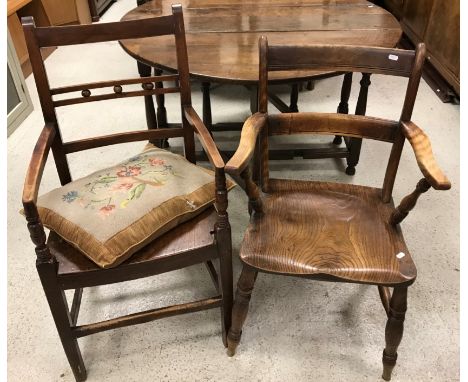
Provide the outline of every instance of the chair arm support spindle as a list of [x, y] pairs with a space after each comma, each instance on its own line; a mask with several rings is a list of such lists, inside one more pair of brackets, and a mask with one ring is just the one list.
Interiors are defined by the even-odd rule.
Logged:
[[51, 146], [56, 134], [56, 130], [53, 124], [47, 123], [44, 127], [35, 146], [34, 150], [27, 172], [23, 190], [22, 201], [27, 224], [31, 239], [34, 245], [38, 263], [46, 263], [54, 259], [50, 252], [46, 242], [47, 237], [40, 219], [36, 204], [37, 196], [44, 168]]
[[252, 179], [252, 172], [250, 166], [248, 166], [242, 171], [240, 175], [245, 182], [245, 190], [247, 195], [249, 199], [248, 206], [250, 215], [252, 211], [258, 214], [263, 214], [263, 204], [260, 196], [260, 192], [258, 187]]
[[421, 194], [427, 192], [431, 186], [431, 185], [425, 177], [417, 183], [416, 188], [412, 193], [403, 198], [400, 204], [393, 212], [390, 218], [390, 223], [394, 225], [399, 224], [408, 214], [415, 206], [418, 199]]
[[37, 257], [36, 262], [39, 263], [44, 263], [49, 262], [54, 259], [51, 254], [48, 246], [46, 242], [47, 238], [45, 233], [44, 228], [41, 222], [35, 205], [31, 205], [27, 206], [25, 203], [25, 212], [27, 221], [27, 225], [31, 240], [35, 246], [35, 252]]
[[215, 168], [215, 187], [216, 191], [215, 200], [215, 205], [218, 217], [216, 224], [216, 229], [222, 229], [229, 228], [229, 223], [227, 210], [228, 204], [228, 199], [226, 183], [226, 179], [225, 175], [224, 168]]

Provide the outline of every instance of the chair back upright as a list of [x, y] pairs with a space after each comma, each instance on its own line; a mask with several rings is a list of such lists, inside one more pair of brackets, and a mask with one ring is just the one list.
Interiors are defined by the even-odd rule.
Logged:
[[[72, 180], [67, 160], [67, 154], [88, 149], [120, 143], [176, 137], [184, 137], [184, 152], [187, 159], [195, 163], [194, 131], [185, 118], [183, 108], [191, 105], [191, 94], [187, 50], [182, 9], [181, 5], [172, 5], [172, 15], [139, 20], [87, 25], [36, 27], [32, 16], [21, 18], [30, 59], [42, 110], [46, 125], [54, 126], [55, 132], [52, 144], [52, 150], [60, 181], [63, 186]], [[79, 84], [54, 88], [50, 87], [41, 49], [48, 47], [84, 44], [159, 36], [174, 35], [175, 39], [177, 59], [177, 73], [175, 74]], [[67, 142], [63, 142], [56, 114], [56, 108], [75, 104], [138, 96], [151, 96], [166, 93], [180, 93], [180, 98], [182, 113], [182, 128], [157, 129], [133, 131]], [[156, 87], [155, 82], [169, 82], [177, 84], [169, 87]], [[92, 95], [94, 89], [110, 88], [106, 94]], [[127, 85], [141, 84], [142, 90], [126, 90]], [[76, 93], [68, 98], [56, 99], [57, 95], [69, 94]]]

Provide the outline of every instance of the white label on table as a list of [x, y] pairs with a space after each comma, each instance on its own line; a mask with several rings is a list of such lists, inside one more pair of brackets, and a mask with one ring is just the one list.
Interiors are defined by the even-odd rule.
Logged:
[[400, 252], [395, 256], [399, 259], [400, 259], [404, 257], [405, 257], [405, 253], [401, 252]]
[[391, 60], [395, 61], [399, 61], [398, 60], [399, 57], [397, 55], [389, 54], [388, 58]]

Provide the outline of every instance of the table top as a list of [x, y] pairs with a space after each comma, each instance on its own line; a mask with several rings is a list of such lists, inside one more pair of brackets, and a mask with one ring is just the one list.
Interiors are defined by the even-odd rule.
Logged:
[[[181, 3], [184, 16], [190, 73], [195, 78], [216, 82], [232, 82], [248, 84], [258, 82], [258, 40], [261, 35], [267, 36], [269, 45], [296, 45], [329, 44], [361, 45], [381, 47], [395, 47], [401, 35], [401, 29], [397, 20], [387, 11], [365, 0], [172, 0], [154, 0], [136, 8], [125, 15], [121, 20], [132, 20], [171, 14], [171, 3]], [[175, 44], [173, 36], [161, 36], [151, 38], [121, 41], [122, 47], [132, 56], [150, 65], [175, 72], [176, 66]], [[302, 71], [272, 72], [268, 77], [272, 80], [287, 81], [321, 76], [324, 72]]]

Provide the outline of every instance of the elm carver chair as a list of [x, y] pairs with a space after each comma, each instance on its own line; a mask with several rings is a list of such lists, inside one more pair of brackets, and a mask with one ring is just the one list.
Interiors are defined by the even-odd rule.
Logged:
[[[423, 131], [410, 120], [419, 84], [424, 57], [425, 47], [421, 43], [415, 51], [351, 46], [268, 46], [267, 39], [261, 36], [259, 43], [260, 55], [260, 73], [259, 112], [250, 117], [244, 125], [238, 149], [226, 165], [226, 172], [241, 175], [246, 181], [246, 192], [249, 198], [250, 223], [246, 231], [240, 251], [243, 268], [238, 282], [233, 309], [233, 320], [228, 335], [228, 355], [233, 356], [239, 343], [257, 273], [262, 272], [337, 282], [370, 284], [378, 286], [380, 297], [388, 318], [385, 333], [386, 346], [383, 352], [383, 379], [389, 380], [397, 358], [397, 348], [402, 338], [407, 299], [407, 289], [416, 279], [416, 269], [406, 246], [399, 224], [415, 205], [419, 196], [431, 187], [438, 190], [448, 190], [451, 185], [434, 160], [429, 140]], [[267, 114], [267, 80], [269, 71], [295, 69], [299, 68], [372, 73], [409, 77], [408, 85], [400, 120], [396, 121], [357, 115], [317, 113], [295, 113], [272, 115]], [[390, 143], [392, 147], [382, 188], [326, 182], [277, 179], [269, 179], [268, 154], [268, 136], [281, 134], [327, 134], [372, 139]], [[410, 142], [423, 177], [416, 185], [416, 189], [402, 200], [398, 207], [393, 206], [392, 191], [405, 139]]]
[[[227, 192], [223, 161], [209, 133], [192, 107], [186, 45], [182, 10], [180, 5], [173, 5], [172, 15], [142, 20], [91, 25], [55, 27], [36, 27], [32, 17], [23, 18], [22, 22], [44, 117], [45, 125], [36, 144], [26, 177], [23, 193], [24, 212], [32, 241], [35, 245], [36, 265], [64, 350], [77, 381], [85, 381], [87, 374], [77, 341], [81, 337], [107, 330], [151, 321], [157, 319], [206, 309], [221, 308], [222, 338], [226, 347], [226, 335], [231, 321], [232, 293], [231, 235], [227, 211]], [[61, 184], [65, 185], [72, 181], [67, 160], [67, 154], [98, 147], [128, 142], [162, 139], [172, 137], [183, 137], [185, 158], [190, 162], [195, 163], [194, 136], [199, 139], [214, 169], [214, 180], [213, 197], [215, 204], [192, 219], [174, 228], [145, 246], [123, 263], [113, 268], [100, 268], [51, 231], [47, 238], [38, 211], [37, 198], [44, 167], [50, 150], [52, 151]], [[162, 35], [175, 35], [178, 65], [178, 74], [168, 76], [128, 79], [84, 84], [50, 89], [40, 48], [44, 47], [103, 42], [115, 40], [141, 38]], [[83, 288], [126, 281], [159, 274], [205, 262], [217, 290], [216, 296], [188, 303], [139, 312], [97, 323], [77, 325], [77, 321]], [[162, 90], [154, 87], [156, 81], [177, 81], [178, 86], [165, 88], [164, 92], [180, 93], [182, 116], [182, 127], [165, 129], [138, 130], [63, 143], [57, 120], [56, 107], [101, 100], [159, 94]], [[69, 93], [74, 91], [82, 92], [82, 97], [54, 100], [53, 95]], [[113, 87], [109, 94], [91, 95], [90, 89]], [[69, 311], [64, 291], [74, 289], [73, 302]], [[129, 91], [124, 90], [127, 84], [141, 84], [143, 90]], [[219, 276], [213, 264], [211, 259], [219, 259], [220, 266]]]

